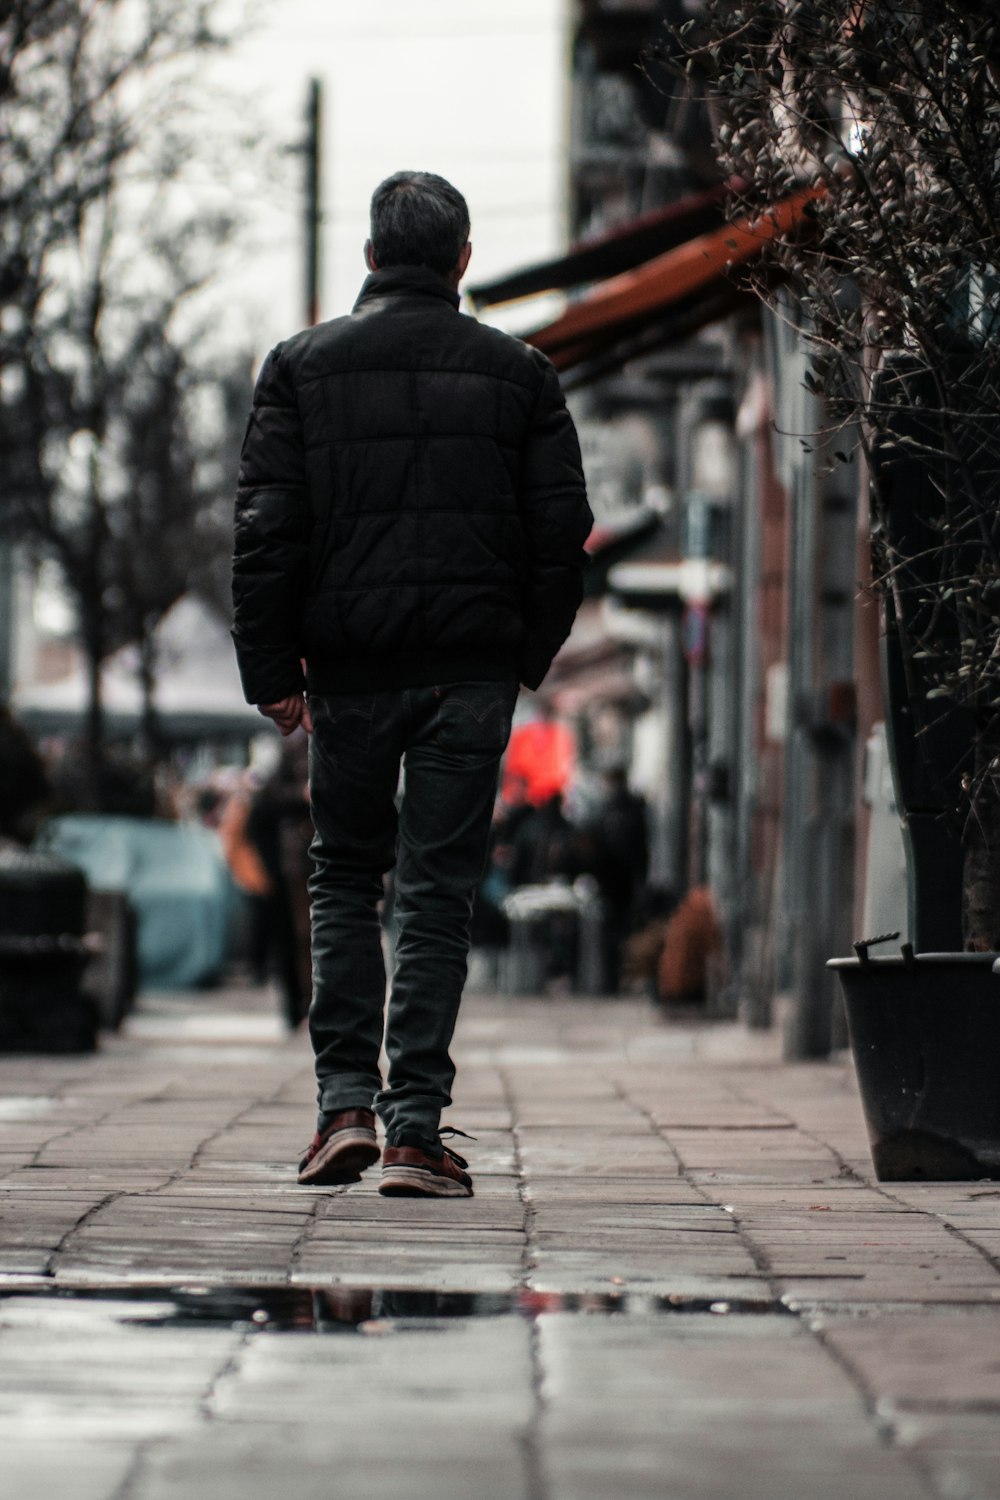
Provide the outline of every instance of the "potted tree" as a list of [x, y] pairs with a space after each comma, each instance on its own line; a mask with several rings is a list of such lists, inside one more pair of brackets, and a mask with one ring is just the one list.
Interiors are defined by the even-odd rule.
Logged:
[[872, 579], [883, 606], [885, 703], [898, 804], [903, 810], [910, 882], [910, 941], [895, 955], [871, 952], [872, 940], [857, 943], [855, 957], [832, 960], [841, 978], [876, 1172], [880, 1178], [1000, 1176], [1000, 835], [1000, 188], [1000, 21], [988, 5], [934, 0], [708, 0], [697, 18], [676, 30], [686, 73], [708, 79], [724, 170], [746, 184], [739, 212], [764, 211], [806, 182], [820, 186], [805, 232], [762, 248], [759, 290], [772, 300], [778, 283], [813, 353], [810, 381], [843, 438], [839, 457], [860, 444], [870, 480]]

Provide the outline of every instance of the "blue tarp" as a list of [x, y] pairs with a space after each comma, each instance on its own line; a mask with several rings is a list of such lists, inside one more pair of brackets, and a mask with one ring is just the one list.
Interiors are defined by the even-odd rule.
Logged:
[[51, 819], [41, 831], [36, 845], [70, 860], [84, 871], [93, 889], [125, 892], [137, 914], [140, 988], [180, 989], [201, 987], [217, 979], [226, 960], [233, 896], [231, 880], [215, 833], [196, 825], [127, 817], [73, 814]]

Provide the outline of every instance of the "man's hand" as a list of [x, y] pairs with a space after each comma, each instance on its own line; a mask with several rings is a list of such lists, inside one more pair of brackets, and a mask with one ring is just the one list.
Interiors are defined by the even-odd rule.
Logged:
[[284, 737], [290, 736], [300, 724], [307, 734], [313, 734], [313, 724], [307, 703], [303, 694], [297, 694], [274, 703], [257, 705], [259, 713], [272, 719]]

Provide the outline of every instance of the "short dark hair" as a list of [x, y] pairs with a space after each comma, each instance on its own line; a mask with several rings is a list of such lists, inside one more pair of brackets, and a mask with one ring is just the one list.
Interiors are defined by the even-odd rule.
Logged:
[[468, 239], [470, 224], [468, 207], [462, 194], [442, 177], [429, 172], [400, 171], [385, 179], [373, 192], [370, 210], [370, 235], [373, 260], [380, 269], [400, 265], [426, 266], [442, 275], [447, 275], [455, 266]]

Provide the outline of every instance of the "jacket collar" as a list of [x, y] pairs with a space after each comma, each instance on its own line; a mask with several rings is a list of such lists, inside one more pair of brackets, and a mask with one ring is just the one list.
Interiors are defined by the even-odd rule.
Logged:
[[457, 310], [460, 302], [459, 293], [439, 274], [427, 267], [402, 265], [378, 270], [368, 275], [362, 287], [354, 307], [354, 312], [378, 299], [386, 297], [419, 295], [439, 298], [448, 302]]

